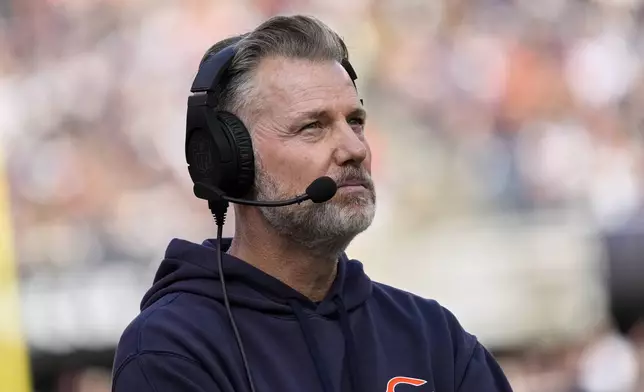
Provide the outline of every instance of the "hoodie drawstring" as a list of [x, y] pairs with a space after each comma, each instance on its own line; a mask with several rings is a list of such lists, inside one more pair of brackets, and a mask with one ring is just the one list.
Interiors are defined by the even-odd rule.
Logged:
[[[333, 385], [329, 378], [329, 374], [312, 331], [310, 323], [301, 305], [297, 301], [293, 300], [289, 302], [297, 318], [314, 363], [323, 388], [323, 392], [333, 392]], [[334, 302], [338, 308], [341, 327], [345, 342], [345, 354], [348, 362], [351, 390], [355, 392], [361, 392], [359, 381], [359, 369], [356, 356], [355, 340], [350, 326], [348, 313], [343, 302], [340, 297], [335, 297]]]
[[356, 356], [355, 341], [349, 321], [348, 313], [344, 304], [340, 297], [336, 297], [334, 301], [338, 307], [340, 315], [340, 322], [345, 340], [345, 354], [347, 357], [350, 372], [351, 390], [357, 392], [361, 392], [359, 381], [360, 380], [359, 369]]
[[320, 353], [319, 348], [314, 337], [310, 323], [300, 304], [293, 299], [290, 304], [297, 318], [308, 347], [322, 385], [324, 392], [333, 392], [333, 387], [330, 379], [329, 378], [329, 373], [325, 366], [324, 361]]

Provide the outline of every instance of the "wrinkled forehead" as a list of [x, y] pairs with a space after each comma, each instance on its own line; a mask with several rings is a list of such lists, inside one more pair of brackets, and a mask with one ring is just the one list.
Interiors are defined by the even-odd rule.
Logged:
[[289, 59], [276, 57], [262, 60], [254, 76], [255, 80], [254, 86], [261, 102], [262, 110], [265, 114], [271, 114], [288, 118], [295, 116], [303, 111], [318, 110], [336, 111], [340, 112], [354, 110], [361, 106], [358, 95], [350, 77], [341, 64], [335, 61], [314, 61], [303, 59]]

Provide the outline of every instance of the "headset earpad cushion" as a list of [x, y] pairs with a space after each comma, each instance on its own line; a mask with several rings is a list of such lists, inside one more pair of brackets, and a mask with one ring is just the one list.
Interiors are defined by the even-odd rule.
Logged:
[[226, 187], [225, 192], [232, 197], [244, 197], [249, 193], [254, 183], [255, 171], [254, 155], [251, 137], [246, 127], [240, 119], [231, 113], [225, 112], [218, 112], [217, 115], [231, 139], [233, 151], [237, 158], [237, 169], [236, 178], [230, 178], [230, 188]]

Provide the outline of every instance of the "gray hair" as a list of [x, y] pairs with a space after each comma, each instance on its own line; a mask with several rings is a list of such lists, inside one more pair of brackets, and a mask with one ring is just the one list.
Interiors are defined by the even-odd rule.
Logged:
[[219, 105], [216, 109], [230, 112], [238, 116], [248, 124], [252, 116], [259, 107], [258, 103], [253, 105], [253, 91], [252, 78], [261, 60], [265, 58], [277, 56], [289, 58], [305, 59], [315, 61], [334, 61], [341, 62], [348, 59], [348, 50], [342, 38], [334, 31], [318, 19], [308, 16], [296, 15], [294, 16], [276, 16], [269, 19], [250, 32], [225, 39], [212, 46], [203, 57], [200, 65], [208, 58], [228, 46], [236, 44], [236, 53], [231, 65], [222, 80], [224, 86], [218, 98]]

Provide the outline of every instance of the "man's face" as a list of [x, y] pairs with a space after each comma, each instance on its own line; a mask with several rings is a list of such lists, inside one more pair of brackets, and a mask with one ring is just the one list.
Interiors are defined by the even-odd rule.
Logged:
[[338, 62], [315, 62], [297, 59], [269, 58], [261, 62], [254, 79], [260, 109], [253, 118], [251, 132], [256, 153], [256, 168], [255, 197], [260, 200], [274, 200], [290, 198], [302, 193], [311, 182], [322, 175], [334, 178], [339, 187], [335, 196], [326, 203], [316, 204], [309, 202], [285, 207], [259, 208], [269, 224], [281, 234], [290, 237], [298, 243], [311, 248], [334, 241], [347, 243], [371, 224], [375, 213], [375, 191], [371, 176], [371, 152], [364, 133], [365, 114], [350, 77]]

